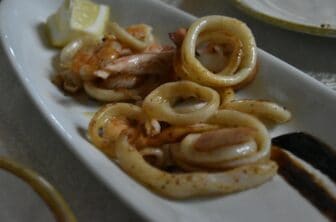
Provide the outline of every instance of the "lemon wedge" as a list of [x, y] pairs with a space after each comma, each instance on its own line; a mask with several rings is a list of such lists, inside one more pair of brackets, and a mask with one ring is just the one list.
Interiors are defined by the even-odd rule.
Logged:
[[53, 46], [61, 47], [65, 45], [69, 42], [78, 37], [84, 34], [88, 34], [94, 36], [92, 37], [101, 38], [104, 34], [106, 25], [109, 19], [110, 10], [108, 6], [96, 4], [89, 0], [65, 0], [56, 13], [50, 16], [47, 20], [47, 28], [49, 32], [49, 37], [50, 41]]

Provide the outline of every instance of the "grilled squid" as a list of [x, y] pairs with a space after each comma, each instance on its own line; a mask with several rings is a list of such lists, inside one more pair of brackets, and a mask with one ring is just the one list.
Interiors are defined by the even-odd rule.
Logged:
[[116, 23], [110, 23], [108, 27], [108, 32], [101, 41], [86, 36], [76, 39], [63, 48], [60, 54], [59, 61], [59, 66], [60, 70], [54, 82], [68, 92], [74, 93], [84, 89], [87, 95], [97, 100], [105, 102], [114, 102], [130, 100], [139, 101], [160, 84], [174, 79], [172, 60], [176, 51], [171, 47], [161, 45], [155, 42], [152, 32], [152, 28], [145, 24], [132, 25], [124, 29]]
[[121, 137], [116, 144], [116, 154], [120, 167], [133, 177], [155, 192], [170, 198], [179, 199], [188, 198], [198, 196], [226, 194], [243, 190], [262, 184], [273, 177], [277, 170], [277, 166], [275, 162], [269, 160], [264, 162], [242, 166], [223, 172], [212, 172], [171, 173], [161, 170], [145, 161], [143, 157], [136, 148], [136, 147], [129, 143], [127, 137]]
[[[202, 122], [215, 113], [219, 106], [220, 99], [218, 93], [214, 90], [210, 88], [202, 86], [196, 83], [189, 81], [178, 81], [180, 82], [167, 83], [160, 86], [151, 92], [145, 99], [143, 104], [143, 108], [147, 115], [159, 120], [164, 121], [171, 124], [178, 125], [184, 125]], [[172, 106], [176, 103], [178, 99], [187, 99], [191, 97], [195, 97], [201, 100], [206, 102], [206, 104], [198, 109], [191, 112], [185, 113], [180, 113], [175, 110]]]
[[65, 86], [74, 91], [83, 88], [89, 96], [101, 101], [111, 102], [130, 100], [134, 103], [113, 103], [105, 105], [99, 109], [90, 121], [88, 132], [90, 141], [98, 148], [116, 162], [124, 171], [151, 190], [166, 197], [180, 199], [200, 196], [226, 194], [243, 190], [262, 184], [271, 179], [277, 173], [277, 164], [270, 159], [271, 141], [268, 130], [261, 120], [267, 119], [277, 123], [283, 123], [291, 119], [291, 113], [276, 103], [261, 100], [239, 99], [235, 98], [235, 90], [249, 83], [256, 74], [257, 60], [256, 44], [250, 29], [243, 23], [235, 19], [222, 16], [207, 16], [197, 20], [187, 29], [180, 29], [170, 35], [177, 48], [168, 47], [155, 43], [150, 26], [143, 24], [123, 28], [116, 23], [109, 23], [109, 33], [103, 41], [87, 44], [85, 40], [72, 43], [64, 49], [61, 60], [64, 73]]
[[[174, 63], [175, 72], [182, 77], [180, 78], [191, 80], [203, 85], [220, 88], [227, 87], [239, 88], [246, 84], [252, 80], [256, 72], [257, 59], [256, 44], [252, 33], [246, 25], [240, 21], [235, 19], [223, 16], [206, 16], [195, 21], [189, 28], [182, 43], [178, 53], [175, 58]], [[205, 67], [197, 57], [197, 45], [203, 42], [209, 42], [218, 46], [222, 44], [226, 44], [232, 45], [232, 52], [228, 59], [227, 64], [221, 71], [214, 72]], [[216, 50], [215, 45], [212, 50]]]
[[[277, 165], [269, 157], [271, 143], [267, 130], [263, 124], [253, 116], [233, 110], [223, 110], [217, 111], [201, 123], [195, 122], [190, 125], [181, 125], [161, 126], [159, 122], [149, 115], [140, 107], [124, 103], [105, 105], [91, 120], [89, 128], [89, 134], [92, 142], [109, 156], [117, 160], [117, 162], [124, 170], [149, 188], [162, 195], [172, 198], [186, 198], [196, 196], [220, 194], [225, 194], [250, 188], [263, 183], [270, 179], [276, 173]], [[178, 167], [181, 172], [171, 172], [166, 169], [172, 166]], [[154, 134], [149, 132], [156, 129]], [[147, 132], [146, 128], [152, 129]]]
[[122, 42], [132, 48], [138, 51], [142, 51], [144, 50], [151, 45], [154, 41], [154, 37], [152, 33], [152, 29], [149, 25], [143, 24], [133, 25], [125, 29], [115, 22], [112, 22], [108, 24], [109, 31], [117, 37]]
[[174, 50], [165, 50], [163, 51], [157, 52], [136, 54], [124, 57], [119, 58], [108, 64], [103, 68], [111, 75], [126, 74], [139, 76], [140, 75], [147, 75], [151, 74], [162, 75], [170, 73], [172, 70], [172, 63], [174, 52]]
[[174, 148], [172, 151], [175, 158], [179, 160], [179, 163], [183, 162], [185, 166], [204, 167], [210, 169], [227, 169], [258, 162], [269, 158], [270, 148], [271, 144], [267, 129], [262, 123], [252, 116], [247, 114], [232, 110], [221, 110], [212, 116], [207, 122], [211, 124], [216, 124], [221, 126], [220, 129], [208, 132], [197, 134], [190, 134], [183, 139], [179, 146]]
[[96, 112], [94, 116], [90, 122], [88, 129], [89, 136], [91, 141], [99, 148], [111, 157], [115, 157], [115, 148], [114, 144], [121, 135], [128, 135], [137, 136], [138, 131], [134, 129], [134, 122], [139, 122], [144, 121], [145, 117], [140, 107], [131, 104], [123, 103], [118, 103], [114, 104], [110, 104], [106, 105]]
[[268, 101], [256, 100], [246, 99], [242, 99], [244, 100], [237, 100], [231, 101], [222, 106], [225, 109], [229, 109], [236, 110], [247, 113], [251, 114], [262, 119], [267, 119], [272, 121], [276, 123], [283, 123], [289, 121], [291, 118], [291, 113], [283, 107], [273, 102]]

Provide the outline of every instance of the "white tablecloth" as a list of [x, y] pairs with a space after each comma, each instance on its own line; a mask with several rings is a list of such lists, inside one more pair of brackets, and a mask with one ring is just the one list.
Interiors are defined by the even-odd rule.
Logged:
[[[102, 221], [141, 221], [141, 219], [134, 211], [124, 204], [111, 192], [70, 152], [66, 146], [52, 130], [32, 103], [11, 68], [1, 47], [0, 55], [0, 154], [9, 156], [37, 171], [53, 184], [62, 194], [76, 215], [79, 221], [83, 222]], [[238, 18], [246, 22], [254, 32], [259, 47], [271, 53], [304, 71], [310, 73], [325, 82], [331, 87], [335, 87], [336, 67], [336, 39], [317, 37], [284, 30], [258, 21], [235, 9], [228, 1], [214, 0], [181, 0], [165, 1], [197, 16], [212, 14], [221, 14]], [[5, 200], [1, 199], [0, 204], [0, 221], [2, 214], [1, 210]], [[15, 197], [11, 200], [19, 201], [21, 197]]]

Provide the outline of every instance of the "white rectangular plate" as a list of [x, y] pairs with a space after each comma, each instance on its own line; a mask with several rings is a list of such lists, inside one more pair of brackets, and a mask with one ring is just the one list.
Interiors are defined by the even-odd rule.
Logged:
[[[4, 47], [18, 76], [45, 118], [49, 121], [51, 125], [67, 143], [69, 148], [114, 192], [118, 194], [144, 216], [149, 219], [158, 221], [231, 221], [274, 221], [323, 221], [327, 220], [316, 209], [284, 181], [281, 177], [277, 176], [271, 181], [254, 189], [230, 195], [213, 198], [206, 198], [183, 201], [174, 201], [162, 198], [149, 191], [126, 174], [87, 141], [85, 136], [89, 118], [86, 112], [94, 110], [98, 107], [91, 104], [77, 102], [73, 98], [66, 96], [51, 83], [50, 76], [53, 72], [52, 64], [52, 58], [56, 55], [57, 51], [48, 47], [42, 37], [45, 20], [61, 4], [60, 0], [5, 0], [0, 3], [0, 36]], [[263, 51], [258, 51], [260, 67], [256, 80], [249, 87], [239, 92], [240, 97], [250, 98], [269, 99], [285, 106], [293, 113], [293, 119], [290, 123], [272, 129], [271, 134], [275, 136], [286, 132], [299, 131], [305, 131], [321, 139], [330, 145], [336, 148], [336, 138], [334, 134], [336, 123], [336, 94], [321, 84], [298, 70]], [[182, 26], [187, 27], [195, 17], [189, 15], [154, 0], [107, 0], [102, 2], [111, 5], [113, 18], [123, 25], [142, 22], [152, 25], [159, 38], [168, 41], [167, 34]]]

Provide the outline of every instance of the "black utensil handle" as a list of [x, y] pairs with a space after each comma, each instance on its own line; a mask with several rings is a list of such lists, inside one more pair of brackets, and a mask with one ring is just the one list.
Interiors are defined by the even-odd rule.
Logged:
[[301, 159], [307, 162], [327, 176], [336, 183], [336, 152], [329, 146], [317, 139], [310, 135], [306, 133], [300, 132], [296, 132], [298, 133], [293, 133], [280, 136], [272, 139], [272, 143], [277, 146], [281, 148], [289, 151]]
[[319, 180], [315, 175], [305, 169], [305, 167], [293, 158], [286, 152], [281, 148], [273, 147], [272, 150], [272, 159], [278, 163], [279, 167], [278, 173], [291, 185], [303, 196], [312, 204], [323, 214], [332, 221], [336, 221], [336, 201], [335, 197], [329, 191]]

